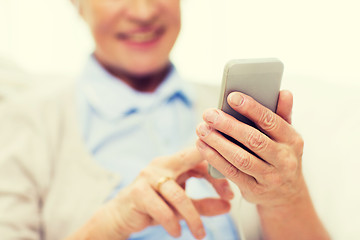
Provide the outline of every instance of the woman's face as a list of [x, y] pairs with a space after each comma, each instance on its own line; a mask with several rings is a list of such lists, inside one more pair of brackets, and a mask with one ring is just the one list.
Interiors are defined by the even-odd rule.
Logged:
[[96, 46], [95, 53], [98, 60], [104, 65], [124, 71], [137, 76], [146, 75], [158, 71], [168, 64], [169, 60], [169, 54], [177, 38], [180, 28], [180, 0], [80, 0], [80, 13], [89, 26], [94, 38]]

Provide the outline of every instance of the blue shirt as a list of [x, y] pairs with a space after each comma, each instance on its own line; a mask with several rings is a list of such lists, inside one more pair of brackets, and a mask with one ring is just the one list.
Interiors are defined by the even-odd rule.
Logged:
[[[121, 180], [116, 188], [109, 195], [108, 199], [112, 198], [125, 186], [131, 183], [136, 177], [141, 169], [145, 168], [153, 159], [160, 156], [172, 154], [182, 149], [195, 139], [195, 116], [191, 91], [188, 87], [180, 78], [173, 67], [170, 73], [154, 93], [146, 93], [138, 92], [110, 74], [92, 56], [87, 63], [83, 72], [79, 79], [77, 87], [77, 105], [82, 133], [85, 144], [97, 163], [104, 168], [121, 176]], [[219, 216], [202, 218], [207, 234], [206, 239], [218, 240], [237, 239], [237, 233], [229, 214]], [[216, 196], [215, 192], [205, 180], [191, 179], [187, 182], [187, 194], [194, 198], [200, 198], [212, 196]], [[130, 239], [174, 239], [160, 226], [152, 226], [141, 232], [133, 234]], [[182, 235], [179, 239], [194, 239], [191, 234], [185, 222], [181, 220], [182, 230]]]

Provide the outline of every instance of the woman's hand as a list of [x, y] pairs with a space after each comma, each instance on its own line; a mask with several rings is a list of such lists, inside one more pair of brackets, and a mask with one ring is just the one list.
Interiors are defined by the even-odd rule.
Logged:
[[[197, 146], [200, 152], [207, 161], [237, 185], [245, 199], [256, 204], [260, 217], [264, 239], [329, 239], [328, 234], [317, 215], [314, 208], [303, 177], [301, 165], [304, 141], [291, 125], [291, 114], [293, 99], [292, 94], [287, 91], [281, 91], [276, 114], [261, 105], [248, 96], [240, 93], [230, 93], [228, 100], [231, 107], [254, 122], [261, 131], [236, 120], [232, 117], [219, 110], [214, 109], [206, 111], [204, 115], [205, 122], [197, 128], [198, 139]], [[243, 144], [258, 156], [251, 154], [225, 138], [218, 131], [225, 133]]]
[[[279, 98], [277, 114], [261, 105], [247, 95], [239, 93], [231, 93], [227, 99], [232, 108], [254, 122], [261, 131], [239, 121], [220, 110], [214, 109], [209, 110], [204, 113], [205, 123], [200, 124], [196, 130], [199, 137], [197, 144], [199, 150], [205, 159], [238, 186], [244, 198], [261, 206], [272, 207], [291, 203], [304, 193], [306, 188], [301, 169], [301, 160], [303, 152], [303, 140], [291, 125], [292, 96], [290, 92], [282, 91]], [[225, 138], [219, 131], [225, 133], [243, 144], [258, 156], [253, 155]]]
[[[226, 213], [230, 208], [229, 200], [234, 196], [226, 179], [217, 180], [212, 178], [207, 172], [207, 164], [196, 149], [190, 149], [168, 157], [160, 157], [151, 162], [151, 164], [142, 171], [133, 183], [125, 188], [113, 199], [101, 208], [94, 216], [86, 228], [91, 230], [91, 239], [107, 239], [126, 239], [131, 234], [142, 230], [149, 226], [158, 224], [162, 225], [169, 234], [175, 237], [180, 236], [181, 230], [179, 220], [184, 219], [195, 238], [203, 238], [205, 235], [205, 231], [199, 215], [209, 216], [213, 216]], [[188, 197], [185, 192], [185, 182], [189, 177], [205, 178], [211, 183], [221, 198], [209, 198], [193, 200]]]

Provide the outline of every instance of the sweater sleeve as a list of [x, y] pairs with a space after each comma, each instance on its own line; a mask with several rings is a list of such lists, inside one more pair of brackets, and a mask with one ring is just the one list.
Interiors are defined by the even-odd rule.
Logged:
[[25, 115], [26, 110], [20, 112], [18, 106], [1, 106], [0, 113], [0, 235], [2, 240], [16, 240], [25, 239], [29, 240], [42, 239], [41, 215], [42, 201], [45, 194], [44, 184], [48, 179], [46, 172], [48, 167], [43, 162], [46, 158], [46, 148], [44, 139], [39, 131], [39, 125]]

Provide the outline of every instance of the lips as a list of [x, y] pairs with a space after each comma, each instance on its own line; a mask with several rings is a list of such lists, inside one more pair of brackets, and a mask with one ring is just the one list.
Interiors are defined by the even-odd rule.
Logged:
[[133, 43], [138, 44], [153, 42], [157, 40], [163, 35], [165, 31], [165, 27], [157, 27], [159, 28], [154, 28], [140, 29], [132, 31], [125, 32], [119, 33], [117, 35], [117, 39]]

